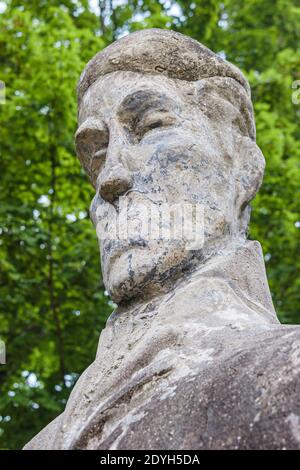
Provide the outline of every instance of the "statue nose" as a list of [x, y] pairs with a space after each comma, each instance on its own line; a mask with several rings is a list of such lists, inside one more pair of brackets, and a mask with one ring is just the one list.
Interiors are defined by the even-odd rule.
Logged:
[[132, 186], [132, 179], [131, 175], [127, 169], [120, 165], [118, 165], [103, 174], [99, 178], [99, 192], [102, 198], [107, 201], [111, 202], [115, 199], [128, 191]]

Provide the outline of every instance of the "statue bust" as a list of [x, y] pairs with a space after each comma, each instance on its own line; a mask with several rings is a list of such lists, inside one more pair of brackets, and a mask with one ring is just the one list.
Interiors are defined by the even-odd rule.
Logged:
[[193, 39], [172, 31], [149, 29], [133, 33], [115, 42], [99, 53], [87, 65], [78, 83], [78, 128], [75, 138], [77, 154], [95, 190], [90, 212], [99, 238], [104, 285], [117, 305], [101, 334], [96, 359], [82, 375], [71, 393], [65, 411], [28, 443], [25, 449], [245, 449], [300, 448], [300, 327], [281, 325], [277, 319], [268, 286], [262, 252], [258, 242], [247, 240], [251, 201], [262, 183], [265, 160], [255, 140], [255, 126], [249, 84], [239, 70]]

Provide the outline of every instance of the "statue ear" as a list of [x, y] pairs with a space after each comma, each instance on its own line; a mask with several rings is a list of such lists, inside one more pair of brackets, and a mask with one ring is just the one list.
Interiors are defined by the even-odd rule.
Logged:
[[265, 159], [260, 149], [254, 140], [245, 136], [239, 138], [237, 147], [236, 160], [236, 178], [236, 206], [238, 213], [238, 218], [242, 221], [242, 226], [245, 230], [245, 225], [247, 226], [249, 219], [249, 215], [250, 208], [247, 206], [257, 193], [262, 182], [265, 165]]

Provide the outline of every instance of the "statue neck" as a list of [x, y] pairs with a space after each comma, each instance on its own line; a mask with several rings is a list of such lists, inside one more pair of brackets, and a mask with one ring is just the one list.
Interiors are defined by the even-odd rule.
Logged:
[[[239, 348], [250, 335], [257, 335], [259, 331], [270, 330], [278, 324], [267, 282], [261, 248], [258, 242], [246, 241], [240, 246], [235, 245], [235, 250], [222, 251], [222, 255], [213, 256], [209, 261], [184, 277], [171, 290], [139, 303], [135, 301], [130, 304], [120, 306], [109, 318], [105, 328], [101, 333], [96, 359], [87, 371], [82, 385], [73, 390], [71, 400], [65, 412], [67, 423], [61, 437], [67, 445], [76, 449], [76, 442], [72, 444], [72, 438], [78, 431], [84, 436], [94, 423], [93, 418], [101, 415], [102, 410], [117, 409], [120, 396], [130, 396], [128, 390], [141, 390], [144, 384], [153, 385], [157, 379], [167, 373], [182, 374], [189, 373], [197, 358], [203, 368], [211, 367], [211, 354], [226, 351], [229, 356], [232, 352], [232, 347]], [[81, 416], [86, 416], [83, 426]]]

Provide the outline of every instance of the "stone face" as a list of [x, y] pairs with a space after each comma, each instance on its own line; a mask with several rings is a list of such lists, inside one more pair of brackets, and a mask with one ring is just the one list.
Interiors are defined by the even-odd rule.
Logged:
[[[264, 158], [255, 141], [255, 128], [248, 84], [240, 71], [195, 41], [174, 32], [155, 29], [137, 32], [118, 41], [99, 53], [90, 61], [81, 77], [78, 88], [79, 109], [76, 142], [78, 156], [96, 191], [91, 207], [91, 216], [99, 236], [102, 268], [105, 286], [118, 306], [101, 334], [96, 359], [79, 379], [70, 396], [65, 411], [28, 443], [26, 449], [245, 449], [300, 448], [300, 331], [298, 326], [282, 326], [277, 320], [267, 282], [260, 243], [245, 240], [250, 214], [249, 203], [260, 186], [264, 168]], [[180, 231], [184, 219], [189, 227], [200, 220], [193, 232]], [[177, 217], [178, 205], [185, 210]]]
[[[101, 257], [104, 282], [114, 301], [118, 303], [136, 296], [151, 296], [174, 279], [175, 274], [182, 275], [182, 270], [193, 270], [220, 249], [244, 240], [249, 216], [248, 201], [254, 196], [262, 178], [264, 166], [264, 159], [254, 140], [254, 126], [252, 106], [245, 89], [234, 78], [217, 76], [191, 81], [171, 78], [163, 74], [138, 73], [131, 70], [106, 73], [92, 83], [80, 101], [79, 112], [79, 126], [76, 136], [78, 156], [97, 192], [91, 206], [91, 215], [101, 239]], [[200, 250], [187, 250], [185, 238], [150, 238], [132, 230], [124, 239], [108, 238], [116, 227], [115, 214], [120, 212], [121, 203], [129, 205], [128, 221], [133, 227], [137, 219], [144, 223], [151, 219], [152, 228], [162, 230], [167, 219], [166, 210], [173, 205], [197, 205], [204, 207], [204, 243]], [[139, 37], [144, 41], [144, 34], [149, 35], [148, 31], [133, 35], [131, 40], [136, 44]], [[118, 48], [122, 50], [123, 40], [127, 51], [129, 39], [120, 40]], [[160, 213], [157, 218], [150, 216], [151, 210]], [[110, 51], [104, 52], [99, 57], [108, 55]], [[178, 43], [182, 41], [182, 36], [178, 34]], [[159, 34], [155, 29], [154, 38]], [[162, 31], [163, 39], [167, 32]]]

